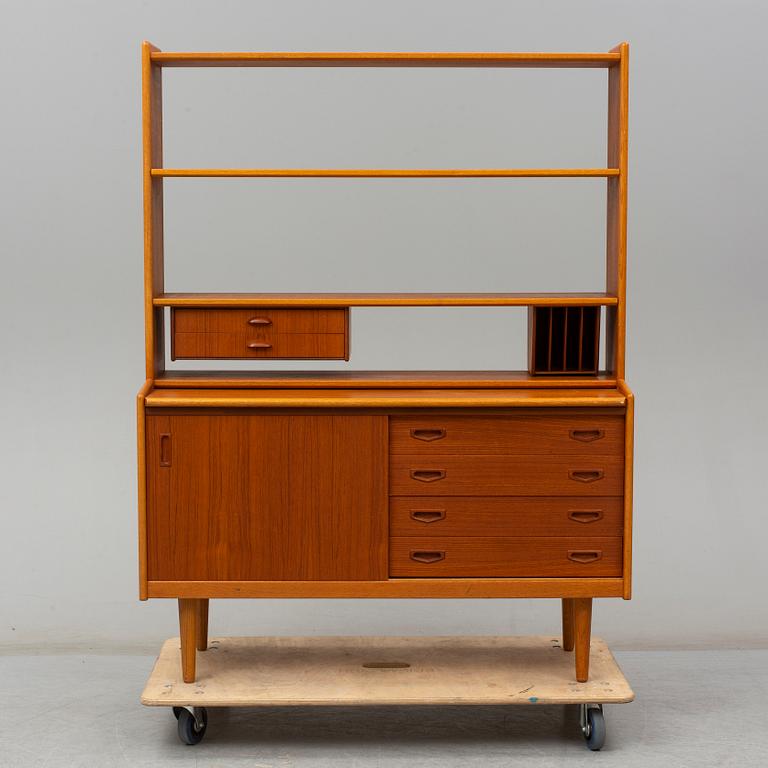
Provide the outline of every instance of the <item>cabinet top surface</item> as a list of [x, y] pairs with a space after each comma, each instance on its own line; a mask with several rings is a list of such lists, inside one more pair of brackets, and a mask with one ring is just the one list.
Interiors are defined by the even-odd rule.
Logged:
[[184, 389], [154, 388], [145, 395], [146, 407], [233, 407], [256, 408], [288, 407], [293, 408], [367, 408], [372, 407], [391, 408], [514, 407], [624, 407], [628, 397], [618, 389], [494, 389], [454, 389], [448, 390], [426, 389], [292, 389], [288, 390], [268, 389], [251, 390], [235, 389]]

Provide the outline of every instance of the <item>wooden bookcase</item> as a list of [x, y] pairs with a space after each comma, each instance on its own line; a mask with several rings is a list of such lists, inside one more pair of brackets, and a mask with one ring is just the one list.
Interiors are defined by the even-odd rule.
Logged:
[[[208, 601], [212, 598], [314, 597], [403, 598], [545, 597], [562, 599], [563, 650], [575, 650], [576, 680], [588, 678], [592, 598], [631, 596], [633, 396], [625, 382], [628, 52], [625, 42], [606, 53], [169, 53], [143, 43], [143, 88], [146, 380], [138, 396], [140, 598], [178, 599], [184, 681], [195, 680], [195, 651], [207, 648]], [[600, 293], [165, 293], [163, 251], [163, 180], [167, 177], [340, 177], [393, 178], [602, 177], [607, 185], [605, 291]], [[165, 168], [162, 147], [162, 74], [165, 67], [221, 67], [494, 67], [605, 68], [608, 82], [607, 151], [603, 168]], [[405, 371], [166, 371], [167, 347], [172, 359], [349, 359], [349, 327], [352, 307], [528, 306], [531, 354], [529, 371]], [[599, 319], [603, 312], [606, 343], [604, 366], [597, 366]]]

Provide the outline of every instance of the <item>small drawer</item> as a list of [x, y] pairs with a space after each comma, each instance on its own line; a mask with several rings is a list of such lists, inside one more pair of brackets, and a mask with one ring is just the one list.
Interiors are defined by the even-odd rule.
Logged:
[[478, 537], [455, 538], [434, 536], [430, 537], [394, 537], [390, 539], [390, 577], [457, 578], [614, 577], [622, 576], [622, 537]]
[[544, 455], [551, 454], [579, 456], [624, 456], [624, 415], [593, 415], [580, 413], [554, 416], [546, 416], [519, 414], [508, 416], [398, 416], [390, 418], [390, 451], [391, 455], [404, 454], [428, 455], [441, 454], [497, 454]]
[[438, 455], [427, 457], [407, 455], [390, 456], [390, 495], [398, 496], [622, 496], [623, 490], [624, 460], [620, 457], [605, 456], [582, 458], [553, 456], [481, 455]]
[[428, 536], [451, 537], [482, 536], [621, 536], [623, 529], [623, 497], [594, 497], [586, 500], [578, 497], [468, 497], [440, 496], [425, 498], [415, 497], [393, 497], [390, 501], [390, 536]]
[[258, 307], [251, 309], [173, 309], [171, 316], [171, 359], [248, 359], [271, 358], [294, 359], [349, 359], [348, 309], [275, 309]]

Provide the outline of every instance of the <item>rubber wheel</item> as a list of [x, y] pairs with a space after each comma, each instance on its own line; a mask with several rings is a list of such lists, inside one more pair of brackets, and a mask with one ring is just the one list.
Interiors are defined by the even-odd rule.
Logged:
[[593, 751], [598, 751], [604, 746], [606, 735], [606, 727], [603, 713], [600, 709], [594, 708], [589, 708], [587, 712], [588, 734], [584, 734], [588, 748]]
[[178, 721], [178, 736], [183, 743], [189, 745], [197, 745], [203, 738], [207, 728], [207, 713], [205, 708], [200, 708], [200, 713], [202, 721], [202, 726], [198, 728], [195, 718], [186, 708], [179, 708]]
[[184, 707], [173, 707], [172, 709], [174, 717], [178, 720], [181, 712], [182, 711], [184, 710]]

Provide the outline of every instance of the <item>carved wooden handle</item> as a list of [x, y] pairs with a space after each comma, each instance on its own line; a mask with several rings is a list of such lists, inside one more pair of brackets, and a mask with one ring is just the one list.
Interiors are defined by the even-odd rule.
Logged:
[[161, 433], [159, 436], [159, 455], [160, 459], [159, 463], [161, 467], [171, 467], [171, 437], [170, 433]]
[[254, 326], [259, 326], [270, 325], [272, 324], [272, 320], [268, 318], [262, 317], [255, 317], [248, 320], [248, 323]]
[[590, 563], [598, 561], [602, 558], [602, 551], [598, 550], [568, 550], [568, 559], [578, 563]]
[[441, 561], [445, 559], [445, 551], [410, 551], [410, 558], [416, 562], [427, 563], [433, 563]]
[[574, 521], [582, 523], [590, 523], [595, 522], [603, 518], [603, 510], [569, 510], [568, 514], [568, 518]]
[[410, 477], [415, 480], [422, 482], [433, 482], [441, 480], [446, 477], [446, 472], [443, 470], [422, 469], [418, 470], [410, 470]]
[[410, 517], [415, 520], [424, 523], [432, 523], [446, 518], [446, 510], [442, 509], [412, 509], [410, 512]]
[[604, 474], [603, 470], [592, 469], [590, 470], [573, 470], [569, 471], [569, 478], [575, 481], [586, 483], [594, 482], [603, 478]]
[[249, 349], [268, 349], [272, 346], [270, 343], [262, 342], [252, 342], [247, 345]]
[[411, 437], [418, 440], [429, 442], [441, 439], [446, 436], [446, 430], [442, 428], [429, 429], [423, 428], [419, 428], [415, 429], [411, 429], [410, 432]]
[[583, 442], [592, 442], [603, 438], [605, 434], [603, 429], [580, 429], [578, 430], [572, 430], [568, 433], [571, 439]]

